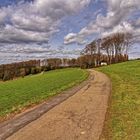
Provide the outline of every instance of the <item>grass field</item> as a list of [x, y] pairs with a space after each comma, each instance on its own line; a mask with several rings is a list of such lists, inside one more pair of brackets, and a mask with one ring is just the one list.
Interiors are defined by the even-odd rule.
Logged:
[[44, 73], [45, 74], [40, 74], [32, 76], [28, 76], [24, 78], [21, 78], [16, 80], [5, 82], [1, 82], [0, 85], [0, 118], [2, 118], [11, 113], [20, 111], [21, 110], [24, 108], [33, 104], [39, 103], [43, 101], [49, 97], [54, 95], [81, 82], [87, 78], [88, 76], [88, 72], [84, 70], [79, 69], [75, 69], [71, 68], [72, 69], [66, 69], [56, 70]]
[[105, 124], [105, 127], [103, 135], [103, 140], [140, 140], [140, 61], [131, 61], [127, 62], [104, 67], [97, 69], [107, 74], [111, 79], [113, 88], [111, 100], [107, 120]]

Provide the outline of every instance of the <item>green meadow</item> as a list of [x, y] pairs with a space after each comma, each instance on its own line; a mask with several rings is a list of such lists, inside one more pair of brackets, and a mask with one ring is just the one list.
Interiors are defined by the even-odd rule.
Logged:
[[69, 68], [67, 69], [55, 70], [40, 74], [36, 75], [29, 76], [22, 78], [16, 79], [12, 81], [2, 82], [0, 82], [0, 116], [1, 118], [6, 116], [10, 114], [11, 113], [13, 113], [21, 111], [22, 109], [32, 105], [33, 104], [41, 103], [49, 97], [57, 94], [83, 81], [84, 80], [88, 77], [88, 72], [85, 70], [78, 69], [74, 68]]
[[140, 61], [128, 61], [128, 62], [117, 64], [112, 65], [99, 68], [97, 69], [100, 71], [106, 74], [111, 78], [112, 84], [112, 94], [110, 104], [108, 111], [107, 119], [106, 119], [104, 131], [102, 139], [109, 140], [140, 140]]

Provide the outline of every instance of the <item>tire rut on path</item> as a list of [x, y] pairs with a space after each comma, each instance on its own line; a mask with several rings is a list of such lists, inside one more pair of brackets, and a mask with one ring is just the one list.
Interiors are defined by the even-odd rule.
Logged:
[[72, 96], [60, 104], [56, 106], [43, 115], [41, 117], [22, 128], [7, 139], [8, 140], [99, 140], [100, 135], [101, 135], [105, 119], [106, 112], [107, 110], [109, 97], [111, 92], [111, 83], [109, 78], [105, 75], [99, 72], [93, 71], [95, 70], [90, 70], [91, 76], [94, 76], [94, 79], [89, 80], [88, 84], [82, 88], [78, 91]]

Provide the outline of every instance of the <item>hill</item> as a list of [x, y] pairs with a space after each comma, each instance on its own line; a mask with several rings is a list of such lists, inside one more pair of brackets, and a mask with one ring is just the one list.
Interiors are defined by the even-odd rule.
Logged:
[[112, 98], [111, 96], [110, 106], [108, 110], [108, 113], [104, 129], [103, 138], [102, 136], [103, 139], [112, 140], [135, 140], [140, 139], [140, 111], [140, 61], [138, 60], [136, 61], [129, 61], [124, 63], [116, 64], [104, 67], [99, 68], [98, 70], [106, 74], [111, 78], [112, 82]]
[[64, 69], [51, 71], [44, 73], [43, 73], [36, 75], [31, 76], [27, 76], [24, 78], [20, 78], [16, 80], [11, 81], [3, 82], [0, 83], [0, 118], [6, 117], [7, 116], [12, 113], [19, 112], [25, 108], [41, 102], [45, 100], [49, 97], [61, 92], [62, 91], [73, 86], [86, 79], [88, 75], [87, 71], [79, 69], [73, 68], [67, 68], [69, 69]]

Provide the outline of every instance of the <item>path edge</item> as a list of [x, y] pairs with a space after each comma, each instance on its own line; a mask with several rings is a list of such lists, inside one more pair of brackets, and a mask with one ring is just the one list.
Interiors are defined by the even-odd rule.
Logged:
[[16, 132], [30, 123], [36, 120], [53, 108], [58, 105], [60, 104], [69, 98], [74, 95], [80, 90], [84, 87], [88, 85], [90, 81], [94, 79], [94, 76], [90, 74], [92, 73], [89, 70], [89, 75], [87, 79], [78, 85], [75, 85], [74, 87], [67, 89], [67, 90], [60, 93], [52, 97], [42, 104], [37, 105], [33, 110], [30, 110], [24, 113], [23, 114], [6, 121], [0, 123], [0, 140], [4, 140], [12, 135]]
[[110, 93], [108, 97], [108, 102], [106, 111], [105, 116], [103, 127], [101, 133], [99, 137], [99, 140], [105, 140], [105, 136], [104, 138], [106, 131], [106, 122], [110, 116], [109, 110], [110, 110], [111, 103], [112, 99], [112, 87], [113, 89], [112, 85], [112, 81], [110, 77], [106, 74], [102, 72], [97, 70], [97, 71], [102, 73], [103, 74], [107, 77], [108, 77], [108, 78], [110, 82]]

